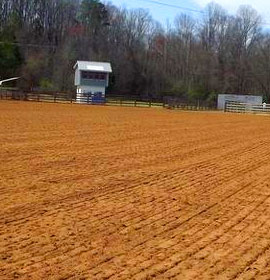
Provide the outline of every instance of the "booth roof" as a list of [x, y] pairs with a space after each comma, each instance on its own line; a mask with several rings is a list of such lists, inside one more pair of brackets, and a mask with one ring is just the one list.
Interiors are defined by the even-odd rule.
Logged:
[[74, 69], [76, 69], [78, 67], [79, 70], [88, 71], [103, 72], [110, 73], [112, 72], [112, 68], [110, 63], [106, 62], [102, 62], [86, 61], [77, 61], [75, 65], [74, 64]]

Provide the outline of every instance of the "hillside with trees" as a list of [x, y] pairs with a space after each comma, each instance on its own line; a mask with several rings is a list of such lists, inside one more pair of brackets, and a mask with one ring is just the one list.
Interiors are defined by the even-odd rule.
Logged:
[[195, 19], [183, 14], [176, 17], [173, 25], [164, 27], [153, 19], [149, 13], [143, 9], [131, 10], [116, 7], [110, 3], [105, 3], [95, 0], [0, 0], [0, 77], [4, 78], [16, 75], [23, 76], [19, 86], [28, 89], [37, 88], [66, 91], [74, 90], [73, 83], [74, 76], [73, 67], [76, 60], [111, 61], [114, 71], [110, 83], [109, 92], [120, 94], [132, 94], [148, 96], [173, 95], [189, 99], [211, 100], [218, 93], [244, 93], [263, 94], [269, 101], [270, 97], [270, 34], [261, 28], [262, 18], [249, 6], [241, 6], [235, 16], [230, 15], [219, 5], [212, 3], [207, 6], [203, 18]]

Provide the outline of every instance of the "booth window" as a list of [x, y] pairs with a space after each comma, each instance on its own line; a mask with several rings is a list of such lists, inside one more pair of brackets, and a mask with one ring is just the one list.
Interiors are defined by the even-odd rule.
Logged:
[[82, 71], [82, 79], [97, 80], [105, 80], [106, 78], [106, 74], [102, 73], [91, 72], [87, 71]]

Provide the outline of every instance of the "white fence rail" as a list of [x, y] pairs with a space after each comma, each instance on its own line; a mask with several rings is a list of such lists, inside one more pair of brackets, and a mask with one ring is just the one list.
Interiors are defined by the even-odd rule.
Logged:
[[240, 113], [259, 114], [270, 114], [270, 104], [255, 104], [257, 105], [252, 104], [235, 102], [226, 102], [225, 107], [225, 112]]

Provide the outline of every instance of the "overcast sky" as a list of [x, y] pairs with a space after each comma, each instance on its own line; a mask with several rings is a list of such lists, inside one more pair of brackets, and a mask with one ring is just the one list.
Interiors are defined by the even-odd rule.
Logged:
[[[124, 6], [128, 8], [144, 8], [149, 10], [153, 17], [165, 25], [167, 18], [171, 21], [175, 18], [176, 15], [183, 12], [191, 15], [194, 17], [199, 17], [199, 14], [178, 8], [168, 7], [152, 3], [148, 3], [147, 0], [109, 0], [114, 4], [118, 6]], [[240, 5], [249, 5], [256, 9], [259, 13], [264, 19], [264, 21], [270, 23], [270, 0], [216, 0], [215, 2], [219, 4], [232, 14], [236, 12]], [[161, 2], [167, 4], [175, 5], [183, 7], [192, 9], [201, 10], [211, 1], [207, 0], [156, 0], [157, 2]]]

